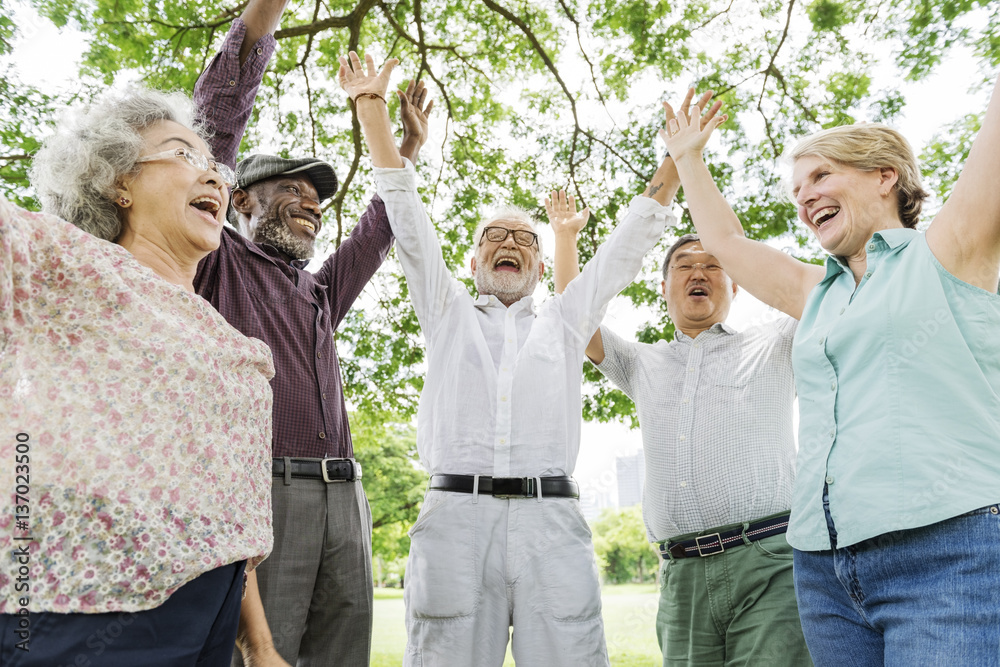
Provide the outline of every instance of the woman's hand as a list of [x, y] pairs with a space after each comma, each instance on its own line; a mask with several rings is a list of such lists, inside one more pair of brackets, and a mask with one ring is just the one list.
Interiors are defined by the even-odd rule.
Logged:
[[659, 135], [666, 145], [669, 153], [675, 162], [690, 156], [699, 156], [715, 128], [728, 119], [728, 114], [718, 115], [722, 102], [717, 100], [703, 114], [702, 112], [713, 96], [713, 91], [706, 91], [700, 98], [698, 103], [691, 108], [690, 104], [695, 94], [694, 88], [690, 88], [681, 105], [679, 114], [675, 114], [671, 105], [667, 102], [663, 102], [666, 118], [665, 127], [659, 131]]

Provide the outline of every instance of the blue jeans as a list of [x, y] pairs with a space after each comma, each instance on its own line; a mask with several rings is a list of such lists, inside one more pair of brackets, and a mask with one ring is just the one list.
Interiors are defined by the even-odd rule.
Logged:
[[[993, 505], [929, 526], [884, 534], [851, 546], [816, 552], [794, 551], [794, 579], [801, 621], [808, 648], [817, 667], [947, 665], [951, 667], [1000, 667], [1000, 506]], [[828, 510], [827, 521], [835, 547], [836, 531]]]

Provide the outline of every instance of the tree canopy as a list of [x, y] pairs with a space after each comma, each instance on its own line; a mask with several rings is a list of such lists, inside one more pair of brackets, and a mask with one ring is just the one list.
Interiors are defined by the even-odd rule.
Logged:
[[[753, 238], [784, 237], [794, 253], [808, 260], [819, 254], [799, 227], [782, 185], [777, 159], [794, 138], [820, 128], [864, 119], [892, 123], [907, 106], [899, 82], [927, 77], [957, 45], [971, 48], [985, 82], [1000, 63], [1000, 4], [986, 0], [687, 0], [683, 2], [620, 0], [292, 0], [282, 19], [275, 52], [240, 154], [260, 149], [286, 155], [311, 153], [334, 163], [344, 187], [328, 205], [325, 238], [332, 250], [349, 231], [371, 193], [358, 125], [335, 79], [338, 57], [350, 49], [401, 59], [404, 78], [423, 78], [437, 101], [432, 139], [422, 152], [423, 197], [440, 232], [447, 262], [463, 275], [473, 227], [488, 207], [511, 202], [540, 212], [541, 194], [565, 187], [594, 212], [581, 241], [581, 262], [591, 257], [633, 195], [640, 192], [656, 167], [656, 131], [662, 124], [661, 99], [678, 99], [689, 85], [716, 90], [731, 118], [719, 131], [711, 169]], [[24, 0], [57, 26], [72, 25], [90, 37], [76, 88], [58, 96], [19, 79], [10, 61], [19, 26], [0, 4], [0, 192], [6, 197], [35, 208], [26, 176], [30, 160], [59, 108], [97, 94], [124, 72], [139, 77], [151, 86], [189, 91], [247, 1], [201, 0]], [[390, 263], [368, 287], [365, 309], [355, 309], [339, 332], [348, 400], [363, 412], [412, 415], [422, 383], [423, 349], [401, 271]], [[923, 155], [927, 183], [940, 197], [949, 191], [976, 129], [979, 108], [940, 133]], [[585, 412], [590, 419], [628, 418], [633, 412], [627, 397], [608, 388], [591, 368]], [[624, 292], [634, 303], [652, 306], [655, 317], [636, 334], [644, 341], [671, 337], [673, 330], [653, 285], [637, 281]], [[651, 276], [662, 251], [647, 257]], [[681, 234], [689, 228], [681, 199]]]

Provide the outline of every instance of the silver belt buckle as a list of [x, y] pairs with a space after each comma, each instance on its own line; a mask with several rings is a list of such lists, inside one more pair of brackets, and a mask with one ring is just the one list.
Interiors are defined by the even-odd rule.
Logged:
[[[719, 533], [716, 533], [708, 535], [700, 536], [695, 538], [695, 544], [698, 550], [699, 557], [705, 557], [718, 554], [726, 551]], [[707, 539], [715, 538], [718, 542], [719, 550], [708, 553], [703, 552], [703, 546], [700, 540], [708, 538]], [[704, 548], [714, 547], [714, 544], [704, 544]]]
[[[323, 481], [327, 483], [332, 483], [361, 480], [362, 476], [362, 471], [361, 464], [354, 459], [332, 458], [325, 458], [321, 460], [321, 470]], [[349, 461], [352, 465], [354, 476], [352, 479], [345, 480], [337, 479], [330, 479], [327, 466], [327, 461]]]

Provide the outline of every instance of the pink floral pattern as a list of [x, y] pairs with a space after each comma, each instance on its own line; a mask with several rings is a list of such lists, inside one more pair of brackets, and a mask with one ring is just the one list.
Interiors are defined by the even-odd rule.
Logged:
[[[0, 199], [0, 421], [5, 426], [0, 436], [0, 614], [17, 611], [19, 597], [30, 597], [30, 611], [79, 612], [139, 611], [159, 606], [180, 586], [211, 569], [247, 558], [251, 569], [271, 551], [272, 542], [270, 501], [271, 391], [268, 382], [274, 371], [268, 347], [231, 327], [205, 300], [161, 279], [120, 246], [102, 241], [55, 217], [28, 212]], [[27, 533], [14, 521], [15, 434], [30, 435], [30, 523]], [[30, 592], [15, 592], [18, 563], [8, 554], [28, 543]]]

